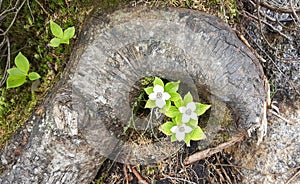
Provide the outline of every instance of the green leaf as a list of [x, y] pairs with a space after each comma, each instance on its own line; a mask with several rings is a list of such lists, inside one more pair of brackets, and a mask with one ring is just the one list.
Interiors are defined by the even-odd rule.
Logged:
[[154, 92], [153, 89], [155, 87], [148, 87], [143, 90], [145, 91], [147, 95], [149, 95]]
[[61, 39], [60, 42], [62, 44], [69, 44], [69, 39]]
[[171, 102], [172, 101], [168, 100], [167, 99], [166, 104], [161, 110], [161, 112], [165, 113], [166, 112], [168, 111], [171, 106]]
[[164, 87], [164, 83], [163, 82], [160, 78], [156, 77], [155, 78], [155, 79], [153, 83], [154, 86], [159, 85], [163, 87]]
[[27, 74], [17, 68], [13, 67], [15, 68], [11, 68], [6, 71], [11, 75], [25, 75]]
[[27, 58], [20, 52], [19, 52], [15, 59], [15, 64], [19, 70], [26, 74], [28, 73], [29, 69], [29, 62]]
[[166, 92], [171, 93], [177, 92], [177, 89], [178, 91], [180, 81], [176, 82], [168, 82], [165, 86], [165, 88], [164, 88]]
[[173, 133], [169, 130], [174, 126], [176, 126], [176, 123], [168, 121], [169, 122], [167, 122], [160, 126], [160, 132], [161, 130], [164, 134], [168, 135], [172, 135]]
[[205, 113], [211, 106], [212, 105], [208, 105], [199, 103], [195, 103], [196, 105], [196, 112], [198, 116], [199, 116]]
[[177, 108], [181, 107], [183, 104], [183, 102], [181, 97], [181, 95], [179, 100], [175, 100], [174, 103]]
[[49, 46], [56, 47], [58, 47], [60, 45], [61, 41], [61, 39], [59, 38], [54, 38], [52, 39], [51, 40]]
[[177, 141], [177, 139], [174, 133], [172, 133], [171, 140], [171, 142], [173, 142]]
[[191, 92], [187, 93], [184, 97], [183, 104], [185, 107], [188, 103], [193, 102], [193, 98], [191, 94], [189, 93]]
[[187, 147], [190, 147], [190, 140], [191, 140], [189, 135], [187, 134], [185, 134], [184, 142], [186, 143]]
[[57, 24], [55, 22], [51, 21], [50, 23], [50, 27], [51, 31], [54, 36], [59, 38], [63, 38], [63, 34], [64, 36], [62, 28]]
[[145, 108], [155, 108], [156, 106], [156, 104], [154, 100], [150, 100], [150, 98], [146, 103]]
[[173, 118], [180, 114], [179, 110], [174, 106], [171, 106], [165, 113], [166, 116], [172, 118]]
[[171, 97], [170, 100], [176, 102], [174, 101], [182, 100], [181, 95], [176, 92], [171, 92], [173, 93], [169, 93]]
[[179, 112], [178, 116], [175, 117], [175, 121], [177, 125], [182, 125], [183, 124], [182, 119], [182, 114], [180, 113]]
[[196, 140], [194, 141], [198, 140], [202, 140], [206, 138], [206, 136], [202, 130], [198, 125], [191, 133], [189, 133], [190, 135], [190, 139], [192, 140]]
[[197, 127], [198, 125], [198, 120], [190, 119], [190, 120], [187, 124], [188, 126], [193, 127]]
[[64, 31], [63, 35], [63, 39], [69, 40], [70, 39], [75, 35], [75, 28], [74, 27], [70, 27], [65, 30]]
[[6, 83], [7, 87], [7, 89], [12, 88], [18, 87], [22, 85], [26, 82], [26, 75], [24, 74], [20, 74], [22, 75], [10, 75], [7, 79]]
[[28, 74], [28, 77], [31, 81], [39, 79], [41, 77], [38, 73], [34, 72], [32, 72]]

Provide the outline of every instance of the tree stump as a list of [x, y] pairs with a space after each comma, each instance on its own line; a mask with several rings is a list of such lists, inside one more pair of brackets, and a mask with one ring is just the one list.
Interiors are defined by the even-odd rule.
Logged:
[[120, 138], [123, 128], [132, 116], [132, 99], [128, 97], [132, 91], [137, 90], [136, 82], [147, 76], [156, 76], [169, 81], [175, 81], [180, 80], [184, 87], [180, 88], [180, 93], [184, 94], [190, 90], [196, 101], [203, 99], [212, 105], [208, 120], [203, 128], [207, 136], [207, 140], [203, 141], [203, 145], [207, 147], [211, 144], [225, 117], [225, 111], [229, 109], [234, 120], [229, 129], [233, 133], [262, 128], [263, 112], [266, 99], [266, 92], [263, 82], [264, 74], [258, 61], [248, 48], [240, 41], [230, 27], [214, 16], [191, 10], [170, 8], [160, 9], [151, 9], [147, 7], [127, 8], [110, 13], [97, 12], [93, 14], [86, 24], [74, 49], [67, 67], [62, 77], [39, 109], [26, 124], [12, 138], [1, 154], [0, 168], [5, 168], [0, 177], [0, 183], [90, 183], [95, 176], [102, 162], [107, 157], [126, 164], [145, 164], [163, 159], [176, 151], [177, 145], [164, 138], [159, 142], [154, 144], [136, 145], [130, 144]]

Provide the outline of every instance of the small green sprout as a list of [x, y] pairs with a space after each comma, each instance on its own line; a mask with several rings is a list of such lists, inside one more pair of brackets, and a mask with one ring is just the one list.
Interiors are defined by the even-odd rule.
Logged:
[[165, 123], [160, 126], [160, 130], [165, 134], [171, 137], [171, 141], [184, 141], [190, 147], [190, 140], [201, 140], [207, 138], [202, 130], [198, 125], [198, 116], [202, 115], [209, 109], [211, 105], [202, 104], [194, 101], [192, 95], [189, 93], [186, 94], [183, 99], [178, 92], [179, 86], [180, 81], [176, 82], [168, 82], [165, 86], [161, 79], [155, 78], [152, 86], [144, 89], [146, 92], [149, 98], [144, 108], [160, 108], [162, 113], [163, 113], [172, 120]]
[[74, 27], [70, 27], [63, 31], [61, 27], [57, 24], [55, 22], [51, 21], [50, 24], [50, 29], [52, 33], [55, 37], [52, 39], [51, 40], [49, 46], [56, 47], [57, 47], [61, 44], [69, 44], [69, 40], [74, 37], [75, 33], [75, 29]]
[[20, 52], [19, 52], [14, 61], [16, 66], [16, 67], [11, 68], [7, 71], [9, 75], [8, 79], [7, 77], [6, 85], [7, 89], [11, 88], [15, 88], [20, 86], [24, 84], [26, 81], [26, 77], [27, 77], [32, 81], [36, 80], [40, 78], [40, 76], [39, 74], [35, 72], [31, 72], [28, 74], [30, 66], [29, 63], [28, 59]]

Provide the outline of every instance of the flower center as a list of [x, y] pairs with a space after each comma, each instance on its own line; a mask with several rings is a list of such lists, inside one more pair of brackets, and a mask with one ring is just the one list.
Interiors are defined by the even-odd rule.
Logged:
[[192, 110], [188, 108], [185, 113], [185, 114], [190, 115], [192, 114]]
[[185, 128], [182, 126], [180, 127], [179, 128], [179, 132], [185, 132]]
[[159, 91], [156, 95], [157, 100], [158, 99], [162, 99], [163, 94], [160, 92]]

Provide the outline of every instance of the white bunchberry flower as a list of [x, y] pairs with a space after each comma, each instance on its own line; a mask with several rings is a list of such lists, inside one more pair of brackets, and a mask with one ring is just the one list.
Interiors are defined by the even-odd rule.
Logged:
[[175, 136], [178, 141], [180, 141], [184, 140], [185, 136], [186, 133], [190, 133], [193, 129], [190, 127], [184, 124], [181, 125], [175, 126], [174, 126], [169, 130], [174, 133], [175, 133]]
[[182, 122], [185, 123], [189, 122], [190, 120], [191, 119], [198, 120], [197, 113], [196, 115], [195, 109], [196, 111], [196, 106], [194, 102], [191, 102], [189, 103], [185, 106], [183, 106], [179, 107], [179, 110], [182, 114]]
[[164, 88], [161, 86], [159, 85], [155, 85], [157, 86], [154, 86], [153, 90], [154, 92], [149, 95], [149, 99], [154, 100], [155, 102], [157, 107], [162, 108], [165, 106], [166, 102], [166, 100], [170, 99], [170, 97], [171, 97], [169, 93], [165, 92], [164, 93]]

